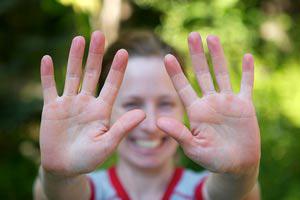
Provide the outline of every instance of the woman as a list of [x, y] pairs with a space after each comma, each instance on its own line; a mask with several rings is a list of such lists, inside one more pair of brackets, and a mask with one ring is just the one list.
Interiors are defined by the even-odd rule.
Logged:
[[[47, 199], [240, 199], [246, 197], [259, 199], [257, 190], [252, 190], [257, 180], [260, 156], [260, 141], [259, 130], [254, 107], [251, 100], [253, 83], [253, 57], [247, 53], [244, 57], [240, 94], [233, 94], [226, 65], [224, 54], [219, 39], [215, 36], [208, 36], [207, 42], [220, 92], [215, 90], [203, 49], [200, 35], [194, 32], [189, 35], [188, 40], [191, 57], [198, 82], [204, 96], [199, 98], [186, 79], [176, 58], [168, 53], [176, 54], [171, 48], [149, 33], [136, 33], [122, 38], [110, 49], [126, 48], [131, 56], [128, 62], [128, 53], [123, 49], [119, 50], [111, 63], [111, 68], [99, 95], [94, 96], [101, 69], [104, 47], [104, 36], [98, 30], [92, 34], [83, 80], [80, 91], [81, 69], [85, 43], [83, 36], [75, 37], [72, 43], [69, 56], [64, 92], [60, 98], [57, 94], [52, 61], [49, 56], [44, 56], [41, 62], [41, 73], [44, 101], [40, 134], [41, 160], [40, 174], [35, 189], [36, 199]], [[175, 167], [174, 156], [179, 143], [186, 155], [196, 163], [208, 169], [211, 173], [196, 173]], [[115, 167], [105, 171], [91, 173], [107, 159], [118, 148], [119, 160]], [[190, 129], [186, 128], [181, 122], [185, 109], [190, 121]], [[108, 56], [113, 54], [108, 50]]]

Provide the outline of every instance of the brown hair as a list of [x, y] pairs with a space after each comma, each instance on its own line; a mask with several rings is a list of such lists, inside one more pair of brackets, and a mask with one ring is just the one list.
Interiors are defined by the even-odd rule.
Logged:
[[136, 56], [143, 56], [147, 57], [152, 56], [158, 56], [163, 58], [167, 54], [173, 54], [178, 60], [183, 67], [183, 63], [179, 54], [174, 48], [166, 43], [162, 40], [155, 34], [151, 31], [147, 30], [135, 30], [133, 31], [128, 31], [121, 34], [117, 40], [113, 43], [111, 45], [107, 50], [103, 60], [103, 66], [100, 81], [100, 89], [103, 85], [107, 75], [114, 56], [117, 51], [122, 48], [127, 50], [129, 54], [129, 57]]

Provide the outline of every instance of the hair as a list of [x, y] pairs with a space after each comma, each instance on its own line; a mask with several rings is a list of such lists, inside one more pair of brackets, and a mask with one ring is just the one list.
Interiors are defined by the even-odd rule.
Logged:
[[[108, 73], [113, 60], [115, 54], [118, 50], [123, 48], [128, 51], [129, 57], [139, 56], [144, 57], [157, 56], [162, 58], [167, 54], [173, 54], [178, 60], [182, 67], [183, 63], [180, 54], [173, 47], [162, 40], [156, 34], [149, 30], [133, 30], [121, 33], [117, 40], [113, 43], [111, 45], [107, 50], [104, 57], [103, 62], [103, 66], [101, 75], [100, 80], [100, 89], [103, 85], [106, 77]], [[184, 67], [183, 70], [184, 72]]]
[[[100, 90], [103, 85], [109, 71], [115, 54], [119, 49], [126, 49], [130, 57], [128, 58], [137, 56], [146, 57], [157, 56], [163, 59], [166, 54], [171, 54], [175, 56], [179, 62], [181, 66], [184, 73], [185, 73], [183, 60], [178, 51], [170, 45], [165, 42], [157, 35], [153, 31], [149, 30], [132, 30], [121, 33], [116, 41], [110, 45], [106, 51], [105, 55], [103, 59], [102, 70], [100, 80]], [[180, 163], [180, 155], [178, 151], [177, 151], [174, 158], [176, 163]]]

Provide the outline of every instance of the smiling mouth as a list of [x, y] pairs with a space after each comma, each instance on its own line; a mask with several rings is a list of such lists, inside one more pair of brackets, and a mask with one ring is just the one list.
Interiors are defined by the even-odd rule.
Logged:
[[155, 139], [141, 139], [133, 138], [129, 138], [129, 141], [135, 146], [139, 148], [147, 149], [151, 150], [149, 149], [154, 149], [158, 148], [164, 144], [168, 139], [168, 137], [161, 137], [163, 138]]

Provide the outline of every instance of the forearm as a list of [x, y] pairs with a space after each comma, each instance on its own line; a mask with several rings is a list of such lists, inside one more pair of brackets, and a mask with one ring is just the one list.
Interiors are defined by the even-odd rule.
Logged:
[[244, 200], [259, 200], [261, 199], [259, 182], [257, 181], [255, 185], [252, 189], [243, 199]]
[[34, 190], [34, 195], [36, 200], [53, 200], [51, 199], [59, 200], [70, 199], [74, 200], [78, 199], [83, 200], [88, 200], [90, 196], [90, 189], [88, 180], [86, 176], [87, 175], [82, 175], [74, 177], [58, 177], [51, 174], [45, 171], [41, 168], [40, 169], [39, 176], [37, 181], [36, 182]]
[[207, 179], [204, 186], [204, 195], [206, 200], [213, 200], [226, 199], [239, 200], [245, 198], [250, 192], [253, 188], [257, 182], [258, 169], [256, 168], [249, 172], [242, 175], [223, 174], [211, 173]]

